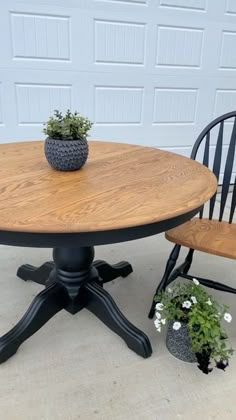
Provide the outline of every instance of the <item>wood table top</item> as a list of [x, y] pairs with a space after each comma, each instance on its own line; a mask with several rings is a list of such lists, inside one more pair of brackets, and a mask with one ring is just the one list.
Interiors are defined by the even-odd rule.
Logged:
[[152, 148], [109, 142], [89, 141], [89, 158], [85, 166], [80, 171], [66, 172], [60, 172], [53, 169], [49, 166], [44, 155], [44, 141], [30, 141], [0, 145], [0, 231], [26, 232], [37, 233], [73, 233], [102, 231], [132, 227], [155, 223], [186, 213], [201, 206], [205, 202], [215, 193], [217, 186], [216, 178], [207, 168], [196, 162], [177, 154]]

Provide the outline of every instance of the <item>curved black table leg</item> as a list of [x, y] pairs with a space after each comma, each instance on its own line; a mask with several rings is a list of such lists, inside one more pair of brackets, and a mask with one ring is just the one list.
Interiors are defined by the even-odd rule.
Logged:
[[68, 302], [68, 296], [65, 290], [61, 285], [55, 283], [38, 294], [34, 299], [27, 311], [19, 322], [7, 333], [0, 338], [0, 363], [4, 362], [14, 354], [15, 354], [20, 345], [37, 331], [51, 318], [58, 312], [64, 308], [65, 308]]
[[29, 264], [25, 264], [19, 267], [18, 271], [17, 272], [17, 276], [25, 281], [30, 280], [39, 284], [45, 285], [47, 280], [49, 277], [51, 272], [55, 266], [54, 262], [50, 261], [43, 264], [39, 267], [36, 267]]
[[[17, 272], [17, 276], [25, 281], [30, 280], [39, 284], [46, 285], [51, 284], [54, 280], [54, 275], [55, 263], [52, 261], [43, 264], [39, 267], [36, 267], [29, 264], [25, 264], [19, 267]], [[119, 277], [126, 277], [134, 271], [130, 263], [124, 261], [111, 265], [105, 261], [101, 260], [97, 260], [92, 265], [98, 270], [99, 276], [102, 280], [102, 283], [106, 283], [115, 279]]]
[[129, 322], [121, 312], [111, 296], [99, 285], [96, 282], [92, 282], [85, 285], [84, 288], [87, 293], [87, 303], [86, 308], [93, 313], [112, 330], [124, 340], [129, 348], [144, 358], [151, 356], [152, 350], [150, 342], [145, 333], [144, 333]]
[[54, 283], [55, 281], [56, 283], [56, 278], [57, 274], [55, 264], [54, 265], [51, 271], [50, 272], [49, 276], [45, 282], [45, 285], [46, 287]]
[[100, 260], [98, 260], [93, 263], [94, 267], [98, 270], [99, 276], [102, 280], [102, 283], [106, 283], [115, 279], [118, 277], [126, 277], [131, 273], [133, 272], [133, 268], [132, 268], [131, 264], [125, 261], [122, 261], [113, 265], [108, 264], [106, 261]]

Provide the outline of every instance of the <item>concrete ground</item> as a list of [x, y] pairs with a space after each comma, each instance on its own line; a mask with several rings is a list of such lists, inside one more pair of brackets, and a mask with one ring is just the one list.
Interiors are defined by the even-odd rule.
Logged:
[[[207, 376], [201, 373], [194, 364], [190, 364], [179, 361], [169, 354], [165, 345], [165, 333], [159, 335], [147, 315], [155, 287], [161, 277], [167, 257], [173, 246], [161, 235], [127, 243], [96, 248], [96, 257], [112, 262], [127, 259], [133, 264], [134, 273], [125, 279], [118, 279], [105, 286], [129, 320], [146, 332], [152, 342], [153, 354], [149, 359], [144, 360], [128, 349], [122, 340], [85, 309], [74, 316], [64, 311], [59, 313], [36, 334], [21, 346], [16, 355], [0, 366], [0, 420], [175, 420], [193, 420], [197, 419], [210, 420], [235, 420], [236, 416], [235, 396], [236, 392], [236, 356], [233, 356], [229, 368], [225, 373], [217, 369]], [[43, 288], [31, 282], [26, 283], [17, 278], [15, 274], [18, 266], [26, 261], [36, 265], [51, 259], [51, 250], [25, 249], [0, 246], [1, 277], [0, 282], [0, 334], [4, 334], [18, 321], [33, 298]], [[235, 262], [227, 259], [196, 253], [192, 272], [235, 286]], [[236, 349], [236, 295], [220, 294], [214, 291], [219, 300], [230, 305], [233, 321], [228, 327], [232, 346]]]

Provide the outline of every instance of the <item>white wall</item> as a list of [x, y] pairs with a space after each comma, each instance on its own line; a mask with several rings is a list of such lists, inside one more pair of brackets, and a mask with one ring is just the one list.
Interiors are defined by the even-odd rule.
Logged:
[[198, 132], [215, 116], [236, 108], [236, 0], [56, 0], [14, 1], [0, 2], [0, 33], [2, 44], [0, 60], [0, 142], [42, 138], [42, 123], [55, 108], [65, 109], [69, 108], [76, 109], [90, 117], [95, 123], [92, 134], [95, 138], [158, 146], [170, 149], [188, 155]]

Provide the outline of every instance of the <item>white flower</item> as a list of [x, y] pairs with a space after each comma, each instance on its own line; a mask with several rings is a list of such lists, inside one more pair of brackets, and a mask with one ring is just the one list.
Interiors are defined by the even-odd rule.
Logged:
[[224, 320], [228, 322], [229, 324], [232, 320], [232, 318], [231, 314], [227, 313], [225, 313], [224, 316]]
[[161, 322], [164, 326], [166, 323], [166, 319], [162, 318], [164, 319], [161, 319]]
[[181, 327], [181, 323], [177, 321], [175, 323], [174, 321], [173, 328], [175, 330], [179, 330]]
[[157, 303], [155, 307], [157, 311], [158, 310], [160, 311], [163, 310], [164, 306], [162, 303], [161, 303]]
[[161, 332], [161, 325], [159, 319], [156, 319], [154, 322], [154, 324], [158, 332]]
[[167, 289], [168, 293], [172, 293], [172, 289], [170, 287]]
[[199, 285], [200, 284], [198, 280], [195, 278], [193, 278], [193, 282], [195, 285]]
[[193, 304], [197, 304], [197, 300], [195, 296], [191, 296], [191, 301], [192, 299]]
[[154, 324], [156, 328], [160, 327], [160, 321], [157, 319], [155, 319]]
[[188, 300], [184, 302], [183, 301], [182, 307], [185, 308], [189, 309], [192, 305], [192, 303]]
[[208, 299], [206, 303], [210, 306], [212, 305], [212, 303], [210, 299]]
[[156, 317], [159, 321], [161, 318], [161, 314], [158, 312], [156, 312]]

